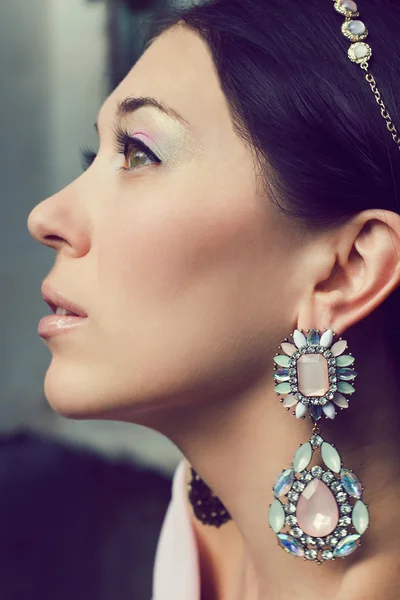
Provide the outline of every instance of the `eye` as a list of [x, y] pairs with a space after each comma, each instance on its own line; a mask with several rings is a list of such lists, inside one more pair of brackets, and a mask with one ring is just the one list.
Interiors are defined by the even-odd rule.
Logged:
[[[154, 163], [158, 164], [162, 162], [150, 149], [146, 144], [137, 138], [132, 137], [118, 125], [114, 128], [115, 142], [115, 149], [118, 154], [123, 154], [128, 163], [128, 167], [123, 166], [118, 169], [120, 171], [129, 171]], [[82, 147], [81, 152], [82, 166], [83, 170], [87, 170], [95, 160], [97, 154], [87, 147]]]

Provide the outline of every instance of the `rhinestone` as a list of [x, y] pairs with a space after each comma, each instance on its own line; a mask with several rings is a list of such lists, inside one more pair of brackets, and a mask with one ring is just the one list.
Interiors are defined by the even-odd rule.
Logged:
[[293, 515], [288, 515], [285, 520], [287, 525], [292, 526], [296, 525], [297, 523], [297, 518]]
[[323, 552], [322, 550], [321, 556], [323, 560], [332, 560], [334, 557], [334, 555], [332, 551], [328, 550], [324, 550]]
[[332, 400], [334, 396], [334, 393], [330, 391], [326, 394], [326, 398], [329, 400]]
[[341, 484], [340, 481], [336, 480], [331, 484], [331, 489], [335, 492], [341, 492], [342, 490], [343, 489]]
[[294, 514], [296, 511], [296, 506], [293, 504], [289, 502], [290, 503], [285, 504], [284, 509], [287, 514]]
[[319, 478], [322, 476], [323, 472], [323, 471], [322, 467], [318, 466], [314, 466], [313, 468], [312, 466], [311, 472], [314, 477]]
[[347, 536], [347, 530], [343, 528], [344, 529], [337, 529], [335, 532], [335, 536], [339, 538], [343, 538]]
[[317, 557], [317, 551], [314, 549], [306, 549], [304, 555], [308, 560], [315, 560]]
[[343, 516], [344, 515], [351, 513], [352, 509], [351, 505], [347, 504], [342, 504], [340, 507], [340, 512]]
[[339, 520], [338, 525], [342, 527], [345, 526], [349, 526], [351, 523], [351, 518], [348, 516], [341, 516]]
[[296, 398], [299, 400], [301, 400], [303, 397], [301, 393], [299, 392], [295, 394]]
[[317, 542], [316, 540], [321, 538], [316, 538], [309, 536], [307, 536], [306, 539], [306, 543], [310, 546], [316, 546]]
[[323, 356], [327, 358], [331, 356], [331, 352], [327, 350], [323, 352]]
[[299, 498], [299, 494], [294, 491], [290, 491], [288, 494], [288, 499], [294, 502], [297, 502]]
[[293, 376], [296, 375], [297, 372], [295, 368], [290, 368], [289, 371], [289, 376]]
[[298, 492], [302, 492], [304, 489], [305, 488], [305, 484], [298, 480], [296, 480], [293, 485], [292, 488], [294, 491]]
[[338, 542], [339, 541], [338, 538], [334, 537], [331, 537], [329, 540], [329, 542], [331, 546], [335, 546]]
[[346, 501], [347, 499], [347, 494], [344, 492], [342, 491], [338, 493], [337, 492], [336, 499], [338, 503], [342, 503]]
[[322, 476], [322, 481], [323, 481], [328, 484], [333, 481], [334, 477], [333, 473], [329, 472], [331, 471], [326, 471]]
[[[332, 367], [329, 367], [328, 372], [330, 374], [332, 374], [336, 373], [336, 368]], [[287, 370], [283, 369], [282, 370], [282, 371], [286, 371], [287, 374]]]
[[296, 538], [301, 538], [303, 534], [303, 531], [298, 527], [294, 527], [290, 532], [292, 536], [293, 536]]
[[323, 438], [322, 437], [318, 435], [314, 435], [310, 440], [312, 445], [314, 449], [319, 447], [321, 446], [323, 442]]
[[326, 544], [325, 540], [322, 538], [315, 538], [316, 545], [321, 548]]
[[310, 472], [308, 471], [303, 471], [303, 473], [301, 473], [301, 477], [302, 481], [306, 483], [311, 481], [313, 478]]

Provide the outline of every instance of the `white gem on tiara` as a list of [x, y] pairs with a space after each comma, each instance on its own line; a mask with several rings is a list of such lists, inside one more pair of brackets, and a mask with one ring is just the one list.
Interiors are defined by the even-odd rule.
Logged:
[[348, 23], [348, 30], [353, 34], [360, 35], [364, 33], [366, 29], [365, 25], [362, 21], [358, 20], [353, 20]]
[[359, 16], [358, 10], [357, 6], [355, 2], [351, 0], [336, 0], [334, 4], [336, 11], [343, 15], [347, 17], [352, 17]]
[[341, 30], [344, 36], [351, 40], [352, 42], [356, 42], [364, 40], [368, 35], [368, 31], [365, 25], [362, 21], [358, 20], [349, 20], [351, 21], [345, 20], [342, 25]]
[[340, 6], [349, 11], [353, 12], [357, 12], [358, 8], [356, 2], [355, 2], [352, 0], [343, 0], [340, 2]]
[[372, 54], [372, 50], [370, 46], [364, 42], [356, 42], [351, 45], [348, 50], [348, 56], [353, 62], [360, 63], [369, 60]]

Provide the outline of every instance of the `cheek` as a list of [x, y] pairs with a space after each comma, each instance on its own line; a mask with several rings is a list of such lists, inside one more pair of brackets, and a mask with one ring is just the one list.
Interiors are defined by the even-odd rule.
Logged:
[[143, 302], [158, 305], [178, 299], [188, 292], [218, 275], [217, 288], [223, 289], [227, 280], [237, 277], [241, 271], [256, 263], [260, 266], [266, 249], [266, 215], [257, 199], [244, 198], [227, 193], [211, 195], [203, 194], [194, 195], [191, 190], [191, 197], [186, 195], [157, 197], [157, 202], [143, 199], [133, 207], [128, 207], [125, 215], [120, 213], [108, 220], [106, 230], [100, 233], [99, 263], [100, 289], [115, 290], [119, 303], [133, 305]]

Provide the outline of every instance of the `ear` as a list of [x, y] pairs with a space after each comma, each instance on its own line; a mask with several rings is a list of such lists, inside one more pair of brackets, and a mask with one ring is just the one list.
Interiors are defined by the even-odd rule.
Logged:
[[[362, 211], [333, 232], [321, 237], [314, 249], [314, 257], [309, 256], [315, 268], [310, 270], [316, 275], [311, 298], [303, 298], [298, 317], [298, 327], [304, 330], [313, 327], [321, 329], [330, 328], [339, 336], [350, 327], [374, 311], [400, 284], [400, 215], [391, 211], [381, 209]], [[316, 253], [317, 249], [319, 254], [317, 259]]]

